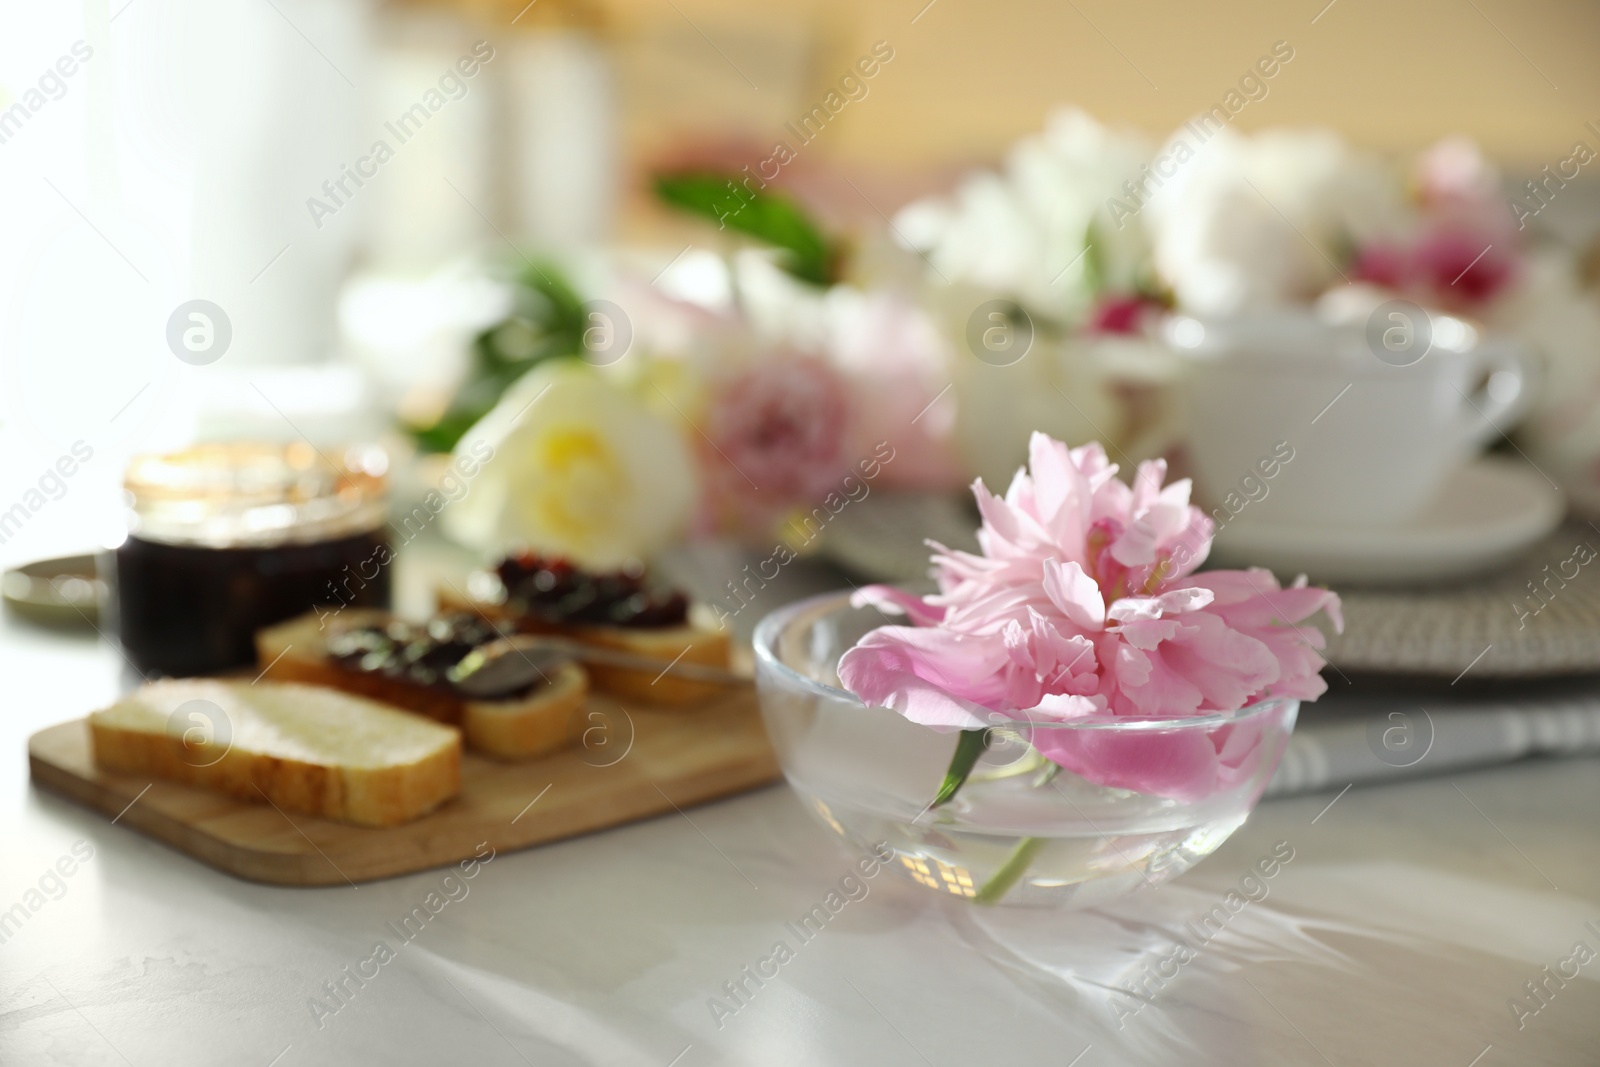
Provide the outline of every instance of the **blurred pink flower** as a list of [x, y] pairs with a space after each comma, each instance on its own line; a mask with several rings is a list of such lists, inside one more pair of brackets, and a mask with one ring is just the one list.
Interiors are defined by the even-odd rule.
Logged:
[[1091, 313], [1088, 324], [1089, 332], [1132, 335], [1140, 333], [1148, 316], [1161, 310], [1160, 305], [1138, 294], [1125, 294], [1105, 297], [1098, 303]]
[[1462, 312], [1478, 312], [1506, 292], [1522, 273], [1523, 255], [1511, 214], [1507, 210], [1497, 174], [1470, 139], [1457, 137], [1442, 140], [1422, 154], [1417, 161], [1415, 183], [1420, 216], [1410, 234], [1379, 239], [1358, 250], [1352, 276], [1431, 305]]
[[[1323, 635], [1298, 625], [1323, 610], [1342, 628], [1335, 594], [1299, 583], [1283, 589], [1267, 570], [1193, 572], [1208, 554], [1214, 524], [1190, 502], [1188, 480], [1164, 486], [1165, 461], [1141, 463], [1131, 486], [1120, 482], [1098, 443], [1074, 449], [1036, 432], [1031, 440], [1029, 469], [1019, 470], [1004, 498], [993, 497], [980, 480], [972, 487], [984, 522], [978, 534], [981, 555], [933, 547], [938, 593], [922, 599], [887, 587], [864, 588], [855, 600], [908, 614], [914, 625], [879, 627], [842, 655], [838, 669], [843, 685], [861, 699], [935, 728], [983, 729], [999, 718], [1038, 723], [1098, 715], [1173, 718], [1232, 711], [1270, 697], [1313, 699], [1327, 688], [1321, 678]], [[1090, 738], [1087, 731], [1035, 729], [1033, 741], [1043, 754], [1095, 781], [1175, 795], [1200, 795], [1225, 774], [1224, 757], [1242, 761], [1244, 740], [1230, 741], [1231, 728], [1146, 736], [1142, 742]], [[1095, 764], [1095, 745], [1120, 754], [1111, 763]]]
[[1428, 223], [1420, 234], [1407, 243], [1393, 242], [1375, 243], [1359, 250], [1352, 275], [1357, 281], [1367, 281], [1431, 305], [1456, 311], [1477, 312], [1507, 291], [1520, 274], [1523, 260], [1514, 239], [1506, 228], [1483, 227], [1470, 220], [1448, 219]]
[[1354, 281], [1365, 281], [1384, 288], [1399, 292], [1410, 284], [1411, 264], [1408, 250], [1394, 240], [1374, 242], [1358, 250], [1351, 274]]
[[852, 418], [848, 391], [836, 372], [821, 360], [788, 352], [764, 353], [759, 362], [712, 387], [701, 455], [717, 511], [731, 511], [736, 522], [754, 528], [773, 521], [790, 507], [816, 505], [831, 493], [843, 493], [840, 482], [851, 470]]
[[1520, 261], [1507, 234], [1466, 226], [1439, 226], [1423, 236], [1414, 250], [1415, 267], [1425, 291], [1432, 293], [1437, 301], [1446, 308], [1469, 309], [1487, 304], [1505, 291], [1516, 276]]
[[1498, 206], [1501, 213], [1505, 211], [1499, 176], [1473, 140], [1462, 136], [1452, 136], [1440, 140], [1422, 153], [1416, 161], [1416, 181], [1418, 196], [1425, 208], [1432, 209], [1468, 204], [1473, 207]]

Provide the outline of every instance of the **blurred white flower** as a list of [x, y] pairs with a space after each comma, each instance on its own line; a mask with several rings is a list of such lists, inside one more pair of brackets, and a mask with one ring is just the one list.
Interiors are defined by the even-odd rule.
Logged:
[[[1101, 293], [1131, 294], [1149, 281], [1150, 248], [1143, 217], [1113, 219], [1108, 202], [1126, 196], [1128, 183], [1138, 181], [1150, 157], [1150, 143], [1136, 132], [1105, 127], [1077, 108], [1054, 114], [1042, 133], [1017, 143], [1001, 171], [973, 174], [949, 197], [920, 201], [905, 208], [895, 220], [894, 231], [931, 264], [922, 298], [948, 340], [950, 394], [955, 406], [954, 441], [963, 465], [993, 484], [1004, 485], [1026, 456], [1028, 434], [1036, 428], [1066, 441], [1114, 440], [1124, 427], [1120, 409], [1088, 345], [1061, 334], [1087, 321]], [[971, 317], [996, 298], [1014, 302], [1024, 308], [1032, 341], [1025, 357], [996, 366], [970, 350]]]
[[[1376, 159], [1355, 152], [1334, 133], [1323, 130], [1271, 130], [1247, 136], [1226, 127], [1205, 140], [1150, 200], [1145, 210], [1153, 236], [1157, 271], [1172, 287], [1182, 309], [1202, 315], [1223, 315], [1313, 299], [1319, 292], [1340, 281], [1352, 248], [1378, 235], [1404, 229], [1408, 218], [1399, 179]], [[1174, 137], [1161, 154], [1177, 154], [1180, 142], [1193, 149], [1194, 133], [1187, 128]]]
[[825, 345], [828, 337], [826, 306], [828, 291], [801, 281], [781, 267], [772, 253], [765, 249], [742, 249], [733, 256], [730, 266], [743, 324], [760, 343], [814, 351]]
[[682, 434], [635, 395], [579, 360], [557, 359], [540, 364], [510, 387], [493, 410], [466, 434], [456, 448], [458, 460], [480, 467], [466, 494], [440, 513], [445, 530], [457, 540], [486, 552], [502, 552], [511, 542], [565, 557], [590, 568], [611, 568], [649, 557], [677, 540], [688, 526], [697, 498], [694, 460]]
[[1027, 357], [1012, 366], [996, 367], [973, 360], [965, 361], [955, 377], [957, 443], [965, 466], [992, 486], [1007, 486], [1018, 467], [1026, 461], [1028, 439], [1034, 430], [1076, 442], [1102, 441], [1115, 449], [1126, 428], [1124, 414], [1111, 388], [1111, 381], [1093, 357], [1094, 342], [1075, 337], [1056, 340], [1041, 337]]
[[895, 463], [883, 467], [882, 486], [894, 488], [937, 489], [961, 487], [967, 474], [958, 459], [954, 442], [955, 400], [948, 388], [951, 383], [949, 345], [929, 314], [906, 297], [888, 290], [863, 290], [843, 285], [834, 287], [827, 295], [828, 357], [850, 386], [857, 411], [857, 437], [866, 445], [887, 440], [897, 451]]
[[1022, 140], [1011, 150], [1002, 173], [984, 172], [969, 177], [951, 197], [918, 201], [900, 211], [894, 228], [914, 248], [923, 253], [942, 280], [1003, 293], [1044, 317], [1073, 323], [1086, 314], [1099, 291], [1132, 291], [1149, 256], [1143, 221], [1135, 217], [1115, 226], [1105, 207], [1110, 199], [1125, 196], [1124, 183], [1138, 179], [1150, 155], [1148, 141], [1132, 131], [1110, 129], [1076, 108], [1057, 112], [1040, 135]]
[[[929, 285], [924, 293], [925, 307], [946, 335], [948, 392], [940, 391], [941, 403], [954, 400], [953, 443], [960, 463], [970, 475], [982, 476], [988, 485], [1007, 485], [1018, 466], [1026, 462], [1029, 436], [1034, 429], [1073, 442], [1103, 441], [1115, 446], [1125, 428], [1123, 414], [1093, 338], [1048, 330], [1026, 315], [1011, 325], [1019, 337], [1027, 336], [1026, 351], [1011, 361], [991, 362], [972, 349], [971, 324], [975, 311], [984, 312], [998, 295], [992, 290], [959, 284], [947, 286]], [[941, 413], [936, 404], [922, 422]]]

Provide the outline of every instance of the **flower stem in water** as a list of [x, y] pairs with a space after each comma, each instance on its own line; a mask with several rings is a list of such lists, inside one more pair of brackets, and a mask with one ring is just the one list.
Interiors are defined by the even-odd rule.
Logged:
[[974, 903], [988, 904], [997, 903], [1026, 872], [1035, 856], [1046, 843], [1046, 839], [1039, 837], [1027, 837], [1020, 840], [1001, 866], [977, 892], [973, 898]]
[[990, 731], [986, 728], [962, 730], [946, 775], [941, 786], [929, 807], [939, 807], [952, 799], [970, 774], [981, 755], [989, 747]]

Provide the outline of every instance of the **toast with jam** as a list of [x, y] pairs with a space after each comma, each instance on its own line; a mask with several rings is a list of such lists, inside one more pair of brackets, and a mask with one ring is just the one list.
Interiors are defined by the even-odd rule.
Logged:
[[460, 727], [471, 750], [503, 760], [529, 759], [551, 753], [575, 742], [582, 733], [581, 709], [589, 684], [583, 667], [568, 660], [550, 669], [532, 683], [490, 698], [472, 697], [457, 689], [449, 677], [450, 669], [476, 649], [501, 638], [493, 623], [474, 612], [445, 613], [418, 623], [373, 609], [346, 609], [337, 613], [309, 614], [256, 633], [257, 656], [265, 676], [273, 680], [309, 683], [359, 695]]
[[[639, 567], [607, 572], [590, 572], [564, 560], [522, 551], [503, 558], [492, 571], [474, 575], [465, 598], [451, 585], [439, 593], [442, 610], [470, 610], [497, 624], [525, 633], [556, 635], [601, 648], [617, 650], [659, 662], [663, 668], [672, 663], [691, 663], [726, 669], [730, 658], [727, 632], [709, 625], [683, 592], [667, 586]], [[673, 676], [662, 671], [593, 663], [586, 665], [595, 689], [659, 705], [684, 706], [726, 694], [717, 684]]]

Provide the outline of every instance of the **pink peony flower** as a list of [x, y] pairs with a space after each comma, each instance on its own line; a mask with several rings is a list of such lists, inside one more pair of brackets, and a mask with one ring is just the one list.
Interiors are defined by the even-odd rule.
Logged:
[[[942, 729], [991, 727], [997, 718], [1038, 723], [1096, 717], [1178, 718], [1232, 711], [1270, 697], [1312, 699], [1324, 691], [1321, 632], [1301, 624], [1322, 610], [1342, 629], [1337, 596], [1299, 581], [1284, 589], [1267, 570], [1194, 572], [1208, 554], [1214, 525], [1190, 500], [1187, 479], [1164, 486], [1165, 461], [1141, 463], [1131, 486], [1123, 483], [1098, 443], [1074, 449], [1036, 432], [1030, 442], [1029, 469], [1019, 470], [1004, 498], [994, 497], [979, 480], [973, 488], [983, 521], [977, 555], [933, 546], [938, 593], [923, 599], [888, 587], [868, 587], [854, 599], [907, 615], [913, 625], [879, 627], [842, 655], [838, 670], [843, 685], [867, 704], [889, 707], [916, 722]], [[1034, 729], [1033, 742], [1045, 756], [1097, 782], [1179, 796], [1202, 796], [1242, 764], [1259, 733], [1247, 725], [1133, 737], [1092, 731]]]
[[731, 513], [737, 523], [757, 530], [794, 506], [815, 504], [831, 492], [839, 492], [841, 479], [851, 471], [852, 411], [846, 386], [831, 367], [819, 359], [784, 352], [767, 353], [757, 364], [723, 382], [713, 393], [705, 427], [704, 465], [716, 508]]

